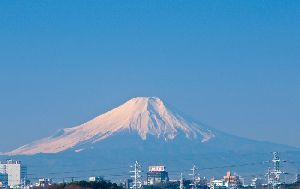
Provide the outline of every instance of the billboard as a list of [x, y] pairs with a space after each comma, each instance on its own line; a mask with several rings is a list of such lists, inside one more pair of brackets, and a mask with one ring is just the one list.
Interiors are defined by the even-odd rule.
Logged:
[[149, 166], [149, 172], [161, 172], [165, 171], [165, 166]]

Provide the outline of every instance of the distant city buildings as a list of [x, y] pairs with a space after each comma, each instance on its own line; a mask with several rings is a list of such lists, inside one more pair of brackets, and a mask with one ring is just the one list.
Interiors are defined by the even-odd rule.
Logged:
[[89, 177], [89, 182], [97, 182], [101, 180], [101, 177], [97, 177], [93, 176], [91, 177]]
[[52, 183], [52, 179], [46, 178], [41, 178], [38, 180], [38, 184], [37, 182], [36, 186], [45, 188], [46, 187], [51, 185]]
[[165, 183], [169, 181], [169, 178], [168, 173], [165, 166], [149, 166], [148, 172], [147, 175], [147, 185], [152, 185], [161, 183]]
[[255, 188], [260, 188], [263, 184], [263, 182], [264, 180], [260, 178], [256, 178], [252, 179], [250, 187], [251, 186]]
[[212, 178], [210, 181], [209, 186], [211, 189], [224, 188], [225, 188], [225, 181], [224, 180], [220, 180]]
[[228, 170], [225, 176], [223, 176], [223, 179], [216, 179], [212, 178], [210, 181], [209, 186], [211, 189], [216, 189], [229, 188], [233, 188], [237, 187], [242, 186], [242, 181], [241, 177], [236, 174], [231, 174], [230, 170], [229, 172]]
[[242, 185], [241, 179], [240, 178], [236, 173], [232, 175], [230, 171], [227, 171], [226, 175], [223, 177], [225, 182], [225, 186], [227, 187], [231, 187], [240, 186]]
[[0, 165], [0, 173], [1, 173], [3, 178], [5, 178], [5, 175], [7, 175], [7, 185], [10, 187], [17, 187], [21, 185], [21, 184], [25, 182], [27, 174], [27, 168], [20, 162], [22, 161], [7, 160], [6, 161], [2, 161]]
[[[232, 173], [231, 171], [227, 171], [225, 175], [217, 179], [213, 178], [208, 182], [205, 177], [200, 177], [195, 165], [191, 170], [192, 172], [185, 174], [191, 176], [186, 181], [181, 173], [177, 180], [170, 180], [169, 175], [164, 165], [158, 166], [149, 166], [146, 179], [143, 175], [142, 166], [136, 161], [130, 172], [131, 174], [132, 172], [131, 179], [125, 179], [121, 186], [127, 189], [142, 189], [140, 188], [148, 189], [158, 187], [162, 188], [167, 187], [173, 188], [178, 187], [181, 189], [232, 189], [243, 188], [247, 189], [273, 187], [271, 188], [276, 188], [280, 182], [280, 174], [282, 174], [279, 168], [279, 164], [280, 160], [278, 154], [274, 153], [274, 157], [272, 161], [274, 167], [268, 169], [267, 177], [264, 179], [257, 177], [247, 180], [248, 185], [244, 185], [244, 179], [236, 173]], [[25, 189], [29, 189], [46, 188], [52, 184], [52, 179], [46, 178], [41, 178], [37, 180], [37, 178], [30, 178], [34, 180], [34, 184], [27, 180], [27, 167], [22, 164], [21, 161], [7, 160], [0, 163], [0, 189], [8, 188]], [[93, 182], [104, 181], [102, 177], [91, 176], [85, 179], [85, 181]], [[299, 185], [300, 177], [297, 173], [296, 178], [292, 174], [292, 179], [291, 186]], [[277, 185], [272, 184], [270, 181], [276, 181]], [[72, 183], [74, 177], [68, 177], [72, 179]], [[99, 184], [97, 183], [88, 183], [91, 184]]]

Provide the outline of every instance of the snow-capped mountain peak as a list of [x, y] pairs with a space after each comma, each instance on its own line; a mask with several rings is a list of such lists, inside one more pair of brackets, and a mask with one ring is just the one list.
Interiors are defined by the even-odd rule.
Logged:
[[190, 140], [198, 140], [205, 142], [214, 137], [212, 131], [199, 124], [186, 120], [181, 116], [173, 112], [166, 107], [162, 100], [157, 97], [137, 97], [128, 101], [122, 105], [91, 120], [81, 125], [74, 127], [61, 130], [54, 135], [21, 147], [7, 154], [13, 155], [20, 154], [54, 153], [61, 152], [79, 145], [83, 143], [88, 143], [92, 144], [100, 142], [113, 135], [123, 132], [127, 132], [131, 134], [137, 133], [141, 138], [142, 140], [146, 140], [150, 136], [167, 141], [174, 140], [177, 136], [181, 135]]

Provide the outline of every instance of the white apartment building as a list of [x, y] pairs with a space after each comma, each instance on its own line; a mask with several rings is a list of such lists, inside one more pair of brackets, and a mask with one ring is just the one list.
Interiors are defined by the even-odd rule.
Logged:
[[12, 188], [12, 187], [14, 188], [19, 186], [25, 181], [27, 174], [27, 168], [20, 162], [22, 161], [7, 160], [6, 161], [2, 161], [0, 165], [0, 173], [5, 174], [7, 174], [8, 178], [8, 186]]

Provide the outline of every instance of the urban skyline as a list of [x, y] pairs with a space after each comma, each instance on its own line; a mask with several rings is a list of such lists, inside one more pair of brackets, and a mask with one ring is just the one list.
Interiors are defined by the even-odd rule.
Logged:
[[[296, 184], [300, 181], [298, 172], [287, 172], [283, 171], [284, 167], [282, 163], [286, 163], [290, 161], [280, 159], [280, 154], [277, 152], [273, 152], [273, 159], [261, 163], [266, 163], [268, 168], [265, 173], [248, 175], [239, 175], [238, 172], [231, 172], [232, 169], [238, 170], [242, 166], [250, 166], [254, 164], [253, 162], [248, 164], [224, 166], [219, 168], [226, 168], [226, 174], [223, 176], [218, 176], [206, 177], [201, 171], [205, 169], [217, 169], [219, 167], [205, 168], [198, 168], [195, 164], [191, 169], [181, 170], [180, 175], [179, 172], [171, 171], [170, 177], [168, 168], [161, 164], [148, 166], [148, 171], [136, 160], [132, 166], [128, 167], [130, 171], [117, 175], [110, 175], [106, 173], [106, 175], [92, 176], [90, 175], [98, 175], [97, 171], [101, 171], [105, 174], [106, 169], [94, 169], [95, 173], [88, 173], [87, 170], [80, 170], [85, 172], [85, 176], [77, 176], [75, 172], [65, 172], [68, 174], [63, 177], [38, 177], [39, 175], [32, 173], [27, 173], [27, 166], [20, 161], [10, 159], [0, 162], [0, 188], [7, 186], [14, 188], [28, 189], [37, 187], [46, 188], [54, 184], [65, 183], [73, 183], [86, 181], [93, 183], [104, 181], [104, 178], [109, 178], [125, 189], [134, 188], [132, 189], [146, 188], [150, 186], [168, 185], [169, 187], [182, 189], [185, 188], [205, 188], [210, 187], [211, 189], [234, 188], [242, 187], [243, 188], [279, 188], [286, 185]], [[71, 173], [74, 176], [66, 176]]]

